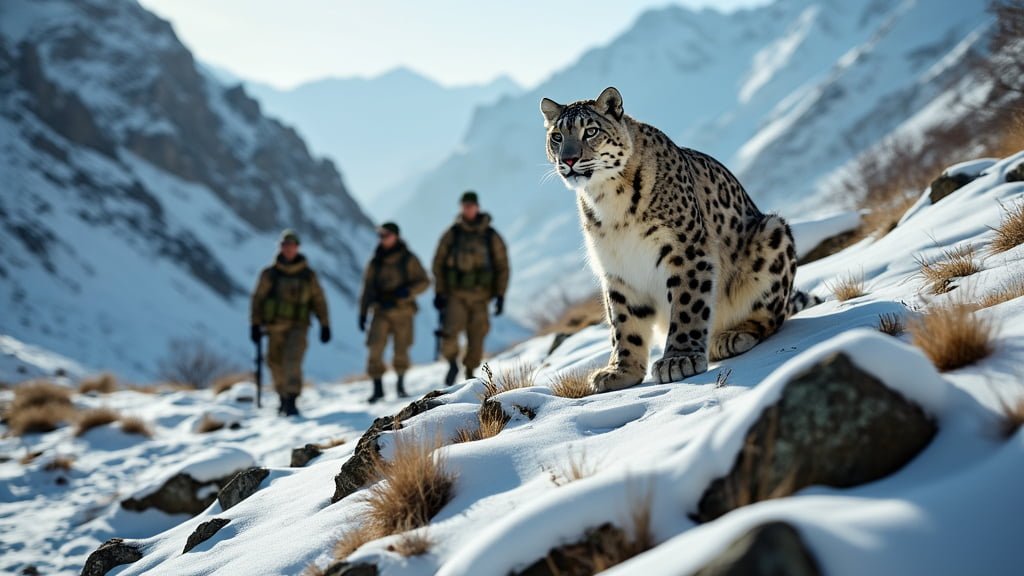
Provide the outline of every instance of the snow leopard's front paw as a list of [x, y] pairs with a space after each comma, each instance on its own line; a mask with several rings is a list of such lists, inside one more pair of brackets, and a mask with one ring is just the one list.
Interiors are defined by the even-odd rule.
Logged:
[[590, 378], [591, 389], [596, 393], [623, 389], [643, 382], [645, 374], [642, 370], [629, 368], [622, 366], [608, 366], [593, 373]]
[[652, 372], [659, 383], [667, 383], [679, 381], [691, 376], [708, 371], [708, 362], [706, 354], [700, 353], [682, 353], [674, 356], [665, 356], [653, 363]]

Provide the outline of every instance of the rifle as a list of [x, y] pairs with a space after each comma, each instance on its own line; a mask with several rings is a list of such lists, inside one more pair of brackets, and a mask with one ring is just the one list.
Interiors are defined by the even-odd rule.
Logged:
[[441, 351], [442, 341], [445, 336], [444, 328], [445, 326], [445, 308], [438, 310], [438, 328], [434, 331], [435, 341], [435, 361], [439, 360], [441, 356]]
[[262, 333], [260, 339], [255, 344], [256, 348], [255, 367], [255, 383], [257, 388], [256, 393], [256, 407], [261, 408], [262, 373], [263, 358], [262, 351]]

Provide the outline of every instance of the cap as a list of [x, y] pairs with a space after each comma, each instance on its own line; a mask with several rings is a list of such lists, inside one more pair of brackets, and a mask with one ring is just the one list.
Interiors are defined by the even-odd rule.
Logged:
[[294, 230], [290, 229], [285, 229], [280, 236], [280, 241], [282, 244], [288, 242], [292, 242], [296, 244], [301, 244], [300, 239], [298, 235]]
[[386, 222], [379, 227], [379, 231], [387, 231], [392, 233], [397, 236], [401, 235], [400, 234], [400, 228], [396, 223], [392, 222]]
[[478, 204], [479, 202], [477, 193], [473, 191], [467, 191], [462, 194], [460, 199], [460, 203], [467, 203]]

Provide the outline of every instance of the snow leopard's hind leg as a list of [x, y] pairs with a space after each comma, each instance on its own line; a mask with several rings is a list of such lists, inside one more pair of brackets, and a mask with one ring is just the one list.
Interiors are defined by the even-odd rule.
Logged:
[[709, 355], [712, 360], [720, 360], [746, 352], [778, 330], [787, 316], [792, 305], [793, 285], [797, 264], [795, 246], [789, 227], [783, 219], [774, 215], [766, 215], [754, 229], [737, 265], [735, 275], [721, 288], [719, 304], [727, 307], [728, 313], [722, 313], [710, 345]]

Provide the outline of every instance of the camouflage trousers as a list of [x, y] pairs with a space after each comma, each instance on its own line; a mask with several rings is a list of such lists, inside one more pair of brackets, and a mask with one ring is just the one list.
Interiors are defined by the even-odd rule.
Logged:
[[459, 335], [465, 331], [467, 338], [467, 345], [463, 361], [465, 368], [471, 371], [477, 368], [482, 361], [484, 349], [484, 340], [490, 328], [488, 307], [489, 299], [486, 294], [464, 294], [456, 292], [449, 297], [445, 311], [444, 334], [441, 346], [442, 356], [449, 361], [456, 360], [459, 353]]
[[292, 395], [297, 396], [301, 393], [303, 382], [302, 363], [307, 346], [307, 339], [308, 325], [300, 325], [284, 328], [275, 327], [268, 329], [268, 348], [266, 361], [271, 373], [275, 390], [280, 395]]
[[367, 373], [372, 379], [380, 378], [386, 370], [383, 358], [389, 339], [393, 341], [393, 366], [396, 373], [404, 374], [410, 366], [409, 349], [413, 343], [414, 323], [415, 310], [403, 307], [384, 310], [378, 307], [374, 310], [371, 324], [367, 336], [368, 357], [367, 368]]

